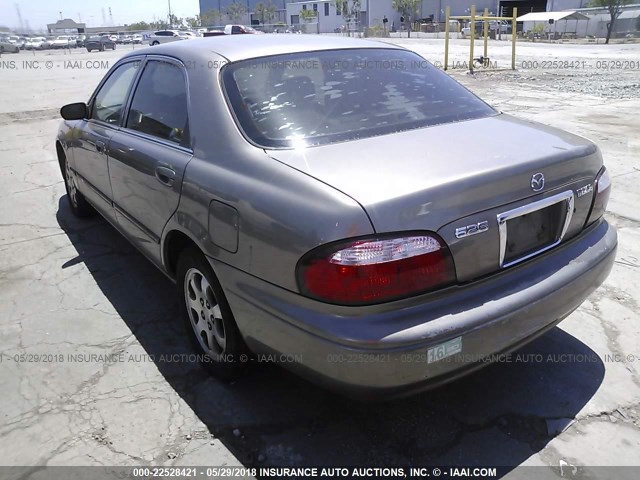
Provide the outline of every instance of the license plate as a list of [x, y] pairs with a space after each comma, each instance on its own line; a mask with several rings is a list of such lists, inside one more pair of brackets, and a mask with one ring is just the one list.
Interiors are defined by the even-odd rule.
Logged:
[[572, 189], [502, 213], [497, 216], [500, 240], [500, 267], [507, 267], [528, 259], [554, 247], [561, 242], [570, 224], [574, 207], [574, 195]]
[[433, 363], [461, 352], [462, 348], [462, 337], [460, 336], [453, 339], [443, 343], [435, 346], [428, 349], [427, 356], [427, 363]]
[[504, 261], [509, 262], [537, 251], [555, 242], [559, 237], [563, 227], [566, 208], [562, 202], [557, 204], [511, 219], [506, 222], [507, 228], [507, 241]]

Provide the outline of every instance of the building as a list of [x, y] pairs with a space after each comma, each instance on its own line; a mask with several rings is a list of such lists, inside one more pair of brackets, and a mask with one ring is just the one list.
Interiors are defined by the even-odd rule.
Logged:
[[576, 10], [590, 7], [591, 0], [547, 0], [547, 4], [546, 11], [555, 11], [572, 10]]
[[[559, 12], [571, 10], [586, 16], [586, 20], [574, 21], [560, 21], [545, 26], [545, 32], [552, 35], [559, 34], [568, 34], [578, 37], [589, 37], [604, 38], [607, 34], [607, 26], [610, 21], [610, 14], [606, 8], [598, 7], [589, 7], [590, 0], [548, 0], [547, 7], [547, 12]], [[640, 36], [640, 3], [622, 6], [620, 15], [615, 22], [611, 38], [636, 37]], [[524, 22], [523, 31], [533, 30], [536, 22]]]
[[[287, 24], [294, 26], [308, 24], [310, 25], [305, 29], [307, 32], [322, 33], [329, 33], [339, 31], [341, 27], [347, 23], [341, 12], [336, 7], [333, 1], [329, 0], [306, 2], [293, 2], [286, 5], [286, 14]], [[316, 12], [315, 18], [308, 21], [304, 21], [303, 15], [304, 10], [312, 10]], [[364, 6], [357, 19], [354, 19], [353, 25], [357, 25], [354, 20], [362, 22], [366, 17], [367, 13]]]
[[200, 13], [201, 17], [205, 12], [212, 10], [219, 12], [223, 15], [220, 21], [221, 24], [229, 23], [232, 19], [225, 18], [227, 9], [231, 5], [235, 3], [245, 6], [247, 13], [240, 23], [247, 24], [255, 23], [259, 21], [253, 14], [257, 3], [269, 4], [270, 3], [274, 5], [276, 9], [276, 15], [272, 23], [286, 22], [286, 8], [287, 0], [199, 0]]
[[88, 35], [102, 33], [115, 33], [127, 31], [127, 25], [109, 26], [87, 27], [85, 23], [78, 23], [71, 19], [63, 19], [51, 24], [47, 24], [48, 33], [52, 35], [62, 35], [64, 34], [69, 35], [86, 34]]
[[71, 19], [66, 18], [51, 24], [47, 24], [47, 29], [50, 34], [74, 34], [85, 33], [86, 25], [85, 23], [78, 23]]
[[[485, 8], [489, 10], [490, 14], [508, 16], [512, 15], [513, 8], [517, 6], [519, 14], [530, 12], [545, 11], [549, 0], [421, 0], [416, 13], [412, 20], [424, 19], [428, 21], [444, 22], [446, 6], [451, 8], [451, 15], [469, 15], [471, 6], [475, 4], [477, 14], [481, 15]], [[301, 10], [312, 9], [318, 12], [316, 19], [318, 24], [316, 28], [321, 33], [331, 32], [348, 21], [337, 11], [331, 0], [307, 1], [290, 2], [286, 6], [286, 20], [289, 25], [303, 23], [300, 16]], [[361, 11], [357, 18], [357, 22], [360, 28], [365, 27], [382, 26], [384, 17], [388, 19], [387, 27], [401, 29], [401, 14], [392, 8], [392, 0], [361, 0]], [[570, 1], [582, 1], [580, 0], [566, 0]], [[558, 2], [564, 0], [554, 0]]]
[[[600, 37], [606, 35], [606, 25], [610, 18], [605, 9], [589, 8], [591, 0], [423, 0], [419, 3], [415, 16], [410, 20], [422, 20], [443, 23], [445, 18], [445, 8], [450, 7], [452, 16], [469, 15], [471, 6], [475, 5], [477, 14], [481, 16], [485, 8], [493, 15], [511, 16], [516, 6], [518, 10], [518, 16], [533, 12], [577, 10], [592, 19], [588, 22], [564, 22], [565, 28], [574, 30], [578, 37], [587, 35]], [[336, 8], [333, 0], [307, 0], [303, 1], [287, 0], [271, 0], [276, 9], [276, 17], [272, 23], [281, 22], [294, 26], [307, 24], [304, 30], [310, 33], [330, 33], [345, 28], [361, 30], [366, 27], [382, 27], [385, 16], [388, 20], [387, 28], [400, 30], [403, 26], [400, 20], [402, 15], [392, 8], [393, 0], [361, 0], [357, 18], [347, 18]], [[255, 6], [261, 2], [268, 4], [269, 0], [200, 0], [200, 15], [209, 10], [214, 10], [225, 13], [228, 6], [234, 3], [246, 4], [247, 14], [241, 23], [256, 23], [258, 19], [254, 15]], [[638, 17], [640, 10], [640, 5], [623, 6], [623, 12], [615, 26], [615, 36], [634, 35], [638, 30]], [[303, 20], [303, 10], [312, 10], [317, 12], [315, 18], [308, 21]], [[230, 19], [222, 18], [220, 24], [229, 23]], [[563, 28], [558, 24], [558, 32]]]

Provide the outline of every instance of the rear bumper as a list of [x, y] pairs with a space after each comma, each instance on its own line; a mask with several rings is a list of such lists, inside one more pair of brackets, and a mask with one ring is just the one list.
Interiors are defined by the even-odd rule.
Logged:
[[[575, 239], [530, 261], [469, 285], [453, 287], [437, 293], [370, 307], [343, 307], [324, 304], [280, 288], [210, 259], [221, 281], [241, 332], [250, 348], [258, 354], [269, 354], [267, 358], [320, 383], [351, 395], [373, 398], [377, 395], [387, 397], [432, 387], [451, 380], [487, 364], [487, 358], [519, 347], [551, 328], [577, 308], [606, 278], [612, 267], [617, 246], [616, 230], [603, 219]], [[429, 360], [428, 349], [458, 337], [461, 337], [461, 352], [439, 361]]]

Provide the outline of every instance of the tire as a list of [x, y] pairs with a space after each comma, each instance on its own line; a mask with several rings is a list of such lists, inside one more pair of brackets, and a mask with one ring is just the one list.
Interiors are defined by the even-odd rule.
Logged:
[[115, 50], [116, 49], [116, 45], [114, 44], [113, 43], [112, 50]]
[[68, 163], [66, 157], [62, 163], [63, 174], [66, 192], [68, 201], [73, 214], [77, 217], [86, 218], [93, 216], [96, 212], [88, 202], [82, 193], [77, 189], [75, 177]]
[[194, 349], [202, 358], [201, 364], [214, 376], [222, 380], [228, 381], [236, 379], [245, 373], [247, 362], [240, 359], [248, 352], [219, 282], [210, 265], [201, 252], [194, 248], [188, 248], [180, 255], [177, 266], [177, 291], [185, 329]]
[[153, 46], [155, 46], [159, 44], [159, 43], [158, 41], [154, 41], [150, 44]]
[[105, 52], [104, 44], [101, 44], [100, 49], [99, 47], [99, 51], [103, 52], [104, 50]]
[[90, 53], [92, 50], [88, 48], [87, 47], [87, 51]]

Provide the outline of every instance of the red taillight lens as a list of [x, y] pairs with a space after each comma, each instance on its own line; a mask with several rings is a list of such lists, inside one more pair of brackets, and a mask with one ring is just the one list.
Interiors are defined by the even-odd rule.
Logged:
[[303, 257], [298, 266], [298, 281], [301, 292], [308, 296], [331, 303], [347, 305], [360, 305], [380, 303], [425, 292], [446, 286], [455, 281], [455, 271], [453, 261], [449, 250], [441, 239], [435, 234], [392, 238], [365, 239], [318, 249]]
[[594, 197], [590, 213], [585, 226], [589, 225], [601, 217], [606, 210], [611, 190], [611, 179], [608, 172], [605, 167], [602, 167], [595, 180]]

